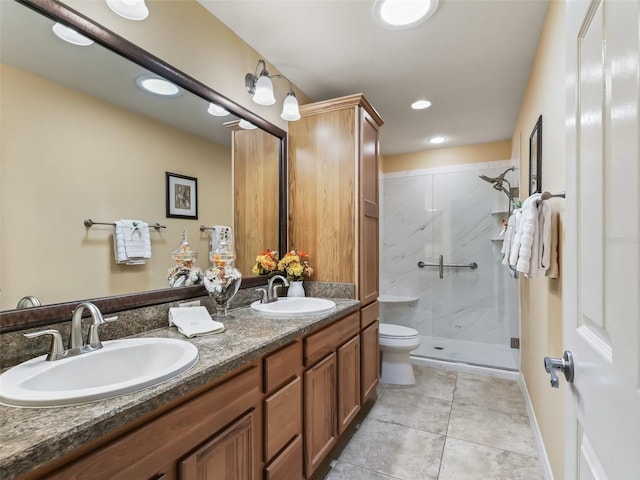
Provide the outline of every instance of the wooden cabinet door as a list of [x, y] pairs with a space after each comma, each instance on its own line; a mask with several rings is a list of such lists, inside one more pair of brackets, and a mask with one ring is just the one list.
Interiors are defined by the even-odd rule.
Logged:
[[296, 436], [302, 433], [302, 381], [300, 377], [296, 377], [294, 380], [264, 400], [263, 406], [264, 422], [264, 458], [265, 462], [269, 462], [280, 450]]
[[341, 435], [346, 429], [360, 409], [360, 337], [357, 335], [337, 350], [338, 372], [338, 434]]
[[296, 436], [294, 440], [269, 464], [264, 468], [264, 480], [303, 480], [303, 467], [302, 456], [303, 456], [301, 436]]
[[309, 478], [337, 441], [337, 411], [336, 407], [337, 395], [337, 365], [335, 351], [316, 365], [305, 372], [305, 465], [306, 477]]
[[362, 331], [361, 336], [361, 382], [362, 404], [375, 389], [379, 380], [379, 322], [375, 321]]
[[360, 182], [360, 202], [359, 225], [360, 242], [359, 249], [359, 269], [358, 296], [363, 306], [375, 301], [379, 295], [379, 217], [378, 154], [379, 145], [378, 136], [378, 127], [372, 118], [364, 109], [360, 109], [361, 131], [360, 130], [361, 152], [359, 176]]
[[179, 463], [180, 480], [256, 480], [253, 476], [255, 457], [253, 437], [258, 434], [256, 414], [254, 409], [233, 424], [217, 434], [210, 440], [206, 442]]

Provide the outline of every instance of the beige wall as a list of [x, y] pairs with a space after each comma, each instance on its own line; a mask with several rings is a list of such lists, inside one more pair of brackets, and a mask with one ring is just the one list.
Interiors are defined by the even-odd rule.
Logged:
[[479, 163], [492, 161], [507, 160], [511, 158], [511, 140], [456, 147], [435, 149], [403, 154], [385, 156], [380, 168], [383, 173], [414, 170], [471, 163]]
[[[230, 149], [65, 87], [6, 65], [1, 65], [2, 116], [12, 122], [4, 121], [1, 129], [2, 161], [0, 192], [2, 222], [1, 237], [0, 310], [14, 308], [20, 296], [31, 294], [48, 303], [167, 287], [166, 273], [173, 263], [170, 254], [180, 244], [182, 228], [187, 228], [192, 246], [199, 254], [199, 266], [207, 268], [208, 235], [199, 233], [198, 221], [165, 218], [165, 171], [198, 177], [199, 217], [203, 223], [232, 225], [231, 153]], [[85, 218], [106, 222], [126, 217], [169, 226], [160, 233], [151, 230], [152, 257], [145, 266], [115, 265], [111, 227], [95, 226], [88, 230], [82, 225]]]
[[[549, 355], [562, 357], [562, 300], [561, 279], [550, 280], [545, 277], [521, 280], [521, 370], [529, 393], [551, 467], [555, 478], [562, 479], [564, 468], [564, 381], [557, 390], [549, 387], [549, 375], [543, 369], [543, 357]], [[542, 115], [542, 160], [543, 164], [542, 189], [554, 193], [565, 190], [565, 2], [555, 0], [550, 2], [543, 31], [525, 95], [514, 132], [513, 142], [520, 144], [521, 174], [520, 185], [528, 185], [529, 136], [539, 116]], [[562, 232], [562, 213], [564, 205], [561, 199], [552, 199], [552, 209], [559, 211]], [[524, 187], [520, 197], [525, 198], [529, 189]]]
[[[150, 13], [148, 18], [143, 21], [130, 21], [116, 15], [109, 9], [104, 1], [66, 0], [66, 4], [174, 66], [255, 113], [286, 130], [288, 124], [280, 118], [282, 102], [288, 90], [288, 83], [277, 80], [273, 82], [277, 103], [272, 106], [261, 106], [253, 103], [244, 86], [245, 73], [254, 73], [258, 59], [263, 58], [220, 21], [194, 0], [146, 0]], [[300, 105], [311, 101], [296, 88], [296, 92]], [[269, 74], [280, 73], [267, 62]]]

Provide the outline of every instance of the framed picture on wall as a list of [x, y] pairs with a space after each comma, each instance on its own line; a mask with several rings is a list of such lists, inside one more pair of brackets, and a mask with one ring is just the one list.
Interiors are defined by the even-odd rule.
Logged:
[[529, 147], [529, 195], [536, 193], [541, 193], [542, 159], [542, 115], [540, 115], [534, 127], [530, 136]]
[[166, 172], [166, 217], [177, 218], [198, 219], [197, 200], [197, 178]]

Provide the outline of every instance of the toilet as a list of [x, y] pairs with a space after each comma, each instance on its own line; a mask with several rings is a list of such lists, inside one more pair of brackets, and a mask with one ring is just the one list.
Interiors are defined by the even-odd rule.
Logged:
[[417, 331], [407, 327], [392, 324], [382, 323], [379, 326], [379, 346], [381, 354], [381, 371], [380, 382], [385, 384], [406, 385], [411, 385], [415, 383], [415, 377], [410, 358], [410, 352], [418, 348], [421, 342]]

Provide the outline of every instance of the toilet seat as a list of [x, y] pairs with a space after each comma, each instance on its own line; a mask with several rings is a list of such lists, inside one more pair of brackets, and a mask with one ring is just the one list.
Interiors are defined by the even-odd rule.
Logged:
[[418, 332], [411, 328], [393, 324], [381, 323], [379, 326], [379, 336], [391, 339], [413, 339], [418, 337]]

